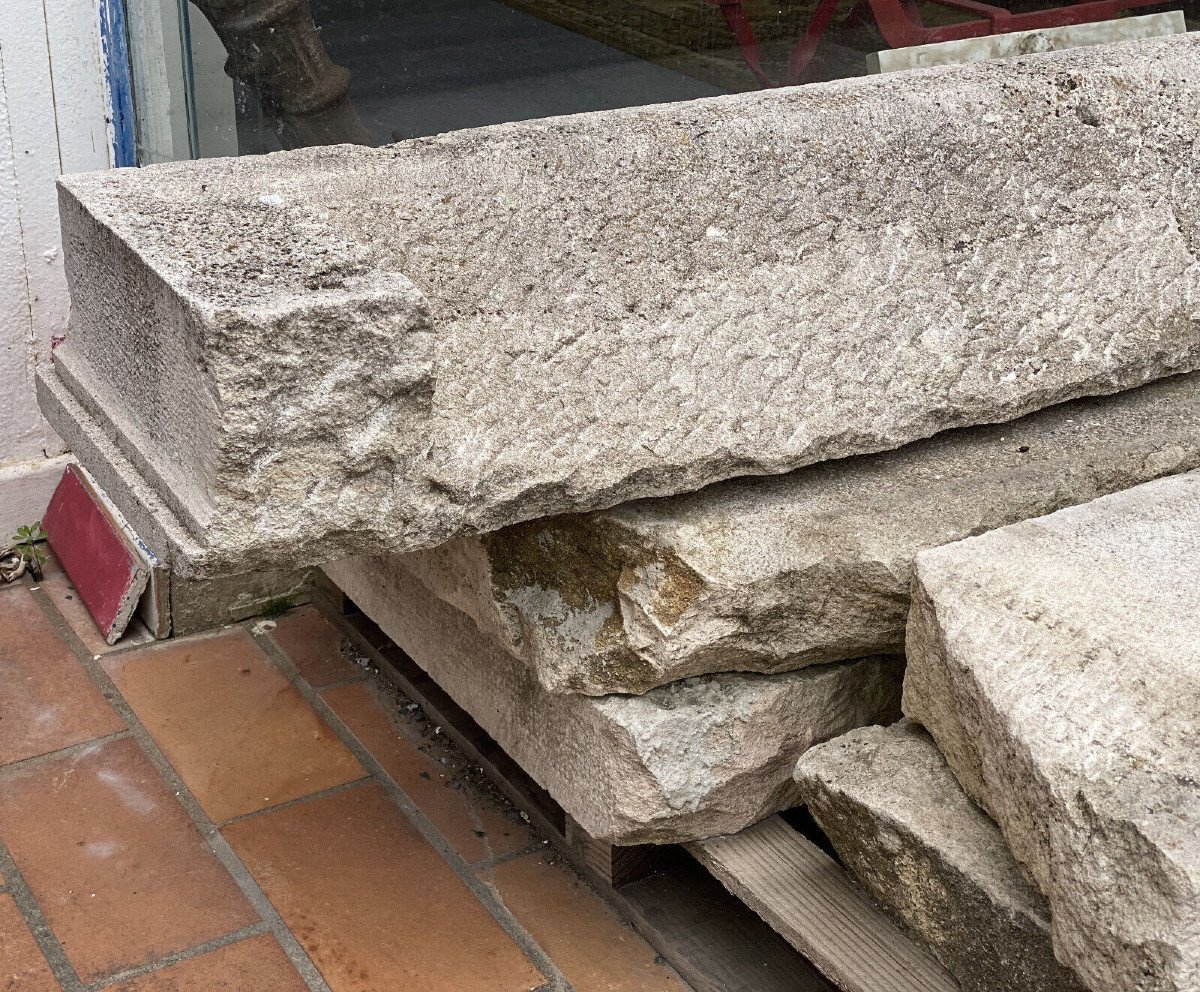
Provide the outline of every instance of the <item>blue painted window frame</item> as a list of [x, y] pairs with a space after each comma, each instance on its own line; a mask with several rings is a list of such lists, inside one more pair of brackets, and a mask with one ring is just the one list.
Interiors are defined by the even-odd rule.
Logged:
[[125, 0], [98, 0], [100, 32], [112, 115], [112, 159], [115, 167], [137, 166], [137, 154], [134, 96], [130, 60]]

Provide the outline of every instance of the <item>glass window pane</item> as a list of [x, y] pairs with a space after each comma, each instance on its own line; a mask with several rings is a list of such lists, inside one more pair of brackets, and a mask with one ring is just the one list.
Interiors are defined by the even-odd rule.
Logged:
[[865, 74], [871, 54], [893, 48], [1180, 9], [1196, 29], [1198, 2], [1151, 4], [1146, 0], [1105, 0], [1071, 5], [1045, 0], [676, 0], [192, 0], [128, 0], [142, 161], [249, 153], [340, 141], [377, 144], [483, 124], [699, 97]]

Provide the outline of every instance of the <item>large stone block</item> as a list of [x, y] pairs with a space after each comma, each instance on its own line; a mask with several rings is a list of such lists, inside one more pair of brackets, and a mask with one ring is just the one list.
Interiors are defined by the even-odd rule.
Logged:
[[1055, 952], [1097, 992], [1195, 991], [1200, 985], [1200, 629], [1200, 472], [1143, 486], [922, 554], [917, 557], [904, 710], [928, 728], [961, 784], [996, 820], [1014, 854], [1051, 903]]
[[940, 962], [955, 976], [964, 992], [1085, 992], [1076, 975], [1053, 958], [1047, 901], [1024, 877], [994, 823], [965, 795], [926, 731], [908, 721], [889, 728], [866, 727], [811, 749], [799, 760], [795, 774], [808, 808], [842, 860], [880, 904], [927, 943]]
[[719, 675], [678, 682], [639, 697], [554, 696], [540, 687], [529, 668], [481, 632], [469, 617], [438, 599], [405, 570], [402, 556], [358, 558], [325, 566], [328, 577], [449, 693], [592, 837], [618, 844], [677, 843], [737, 831], [797, 801], [793, 773], [796, 757], [812, 745], [867, 723], [888, 722], [898, 712], [903, 659], [894, 655], [816, 667], [783, 676]]
[[[416, 549], [528, 519], [696, 489], [725, 477], [779, 473], [828, 458], [893, 448], [949, 427], [1008, 420], [1060, 400], [1112, 392], [1199, 366], [1200, 192], [1193, 178], [1200, 111], [1200, 43], [1183, 37], [482, 129], [373, 149], [342, 147], [72, 176], [61, 184], [61, 217], [74, 308], [70, 335], [44, 374], [48, 414], [65, 436], [98, 431], [116, 445], [189, 535], [172, 553], [183, 574], [306, 564], [358, 553]], [[53, 400], [55, 383], [76, 405]]]
[[1189, 374], [1107, 398], [1060, 405], [1005, 425], [952, 431], [894, 452], [822, 463], [783, 476], [732, 480], [689, 495], [637, 502], [587, 516], [572, 515], [530, 522], [407, 556], [408, 566], [430, 589], [472, 616], [483, 629], [534, 668], [543, 686], [554, 692], [637, 693], [676, 679], [717, 671], [786, 671], [815, 663], [903, 650], [912, 561], [918, 552], [1138, 484], [1161, 475], [1200, 468], [1200, 374]]

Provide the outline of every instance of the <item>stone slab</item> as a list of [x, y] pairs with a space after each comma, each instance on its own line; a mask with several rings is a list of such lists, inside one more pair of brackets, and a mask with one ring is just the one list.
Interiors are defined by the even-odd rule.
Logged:
[[469, 617], [438, 599], [405, 570], [402, 556], [356, 558], [325, 566], [326, 575], [492, 736], [593, 838], [617, 844], [678, 843], [736, 831], [796, 802], [797, 788], [792, 776], [796, 758], [808, 747], [866, 723], [889, 722], [898, 709], [903, 660], [895, 655], [822, 666], [783, 676], [719, 675], [678, 682], [638, 697], [555, 696], [540, 688], [528, 667], [482, 633]]
[[801, 758], [795, 772], [805, 803], [843, 862], [884, 908], [925, 942], [965, 992], [1086, 992], [1075, 973], [1055, 960], [1051, 944], [1049, 910], [1045, 897], [1026, 880], [995, 824], [965, 795], [926, 731], [909, 720], [893, 726], [862, 728], [808, 750]]
[[409, 569], [532, 667], [551, 692], [637, 693], [676, 679], [717, 671], [784, 671], [810, 664], [903, 650], [912, 562], [918, 552], [1170, 474], [1200, 468], [1200, 375], [1190, 373], [1108, 398], [1063, 404], [1005, 425], [952, 431], [894, 452], [822, 463], [783, 476], [732, 480], [689, 495], [633, 503], [587, 516], [564, 516], [522, 524], [407, 556]]
[[1073, 967], [1094, 992], [1200, 989], [1200, 637], [1200, 472], [1142, 486], [917, 556], [904, 702], [906, 714], [926, 725], [962, 786], [998, 823], [1012, 852], [1051, 903], [1055, 955]]
[[171, 618], [173, 636], [182, 636], [201, 632], [261, 615], [274, 615], [283, 610], [311, 602], [313, 598], [315, 569], [297, 570], [264, 570], [210, 579], [186, 579], [176, 575], [170, 575]]
[[[893, 448], [949, 427], [1008, 420], [1064, 399], [1108, 393], [1200, 366], [1198, 216], [1194, 137], [1200, 118], [1200, 42], [1188, 36], [466, 131], [374, 149], [345, 146], [67, 177], [60, 186], [65, 258], [73, 297], [72, 330], [43, 377], [55, 379], [173, 513], [188, 536], [171, 565], [183, 575], [305, 565], [358, 553], [412, 550], [533, 518], [692, 490], [727, 477], [783, 472], [825, 459]], [[66, 435], [59, 402], [46, 412]]]

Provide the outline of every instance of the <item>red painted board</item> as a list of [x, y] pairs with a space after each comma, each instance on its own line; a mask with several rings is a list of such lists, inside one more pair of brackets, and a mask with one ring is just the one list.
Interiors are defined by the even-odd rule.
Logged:
[[93, 497], [84, 483], [78, 468], [72, 464], [67, 469], [53, 495], [42, 521], [50, 545], [76, 591], [110, 644], [115, 643], [124, 631], [148, 582], [149, 574], [141, 559]]
[[156, 639], [164, 639], [170, 635], [170, 616], [167, 573], [152, 550], [145, 544], [89, 472], [81, 466], [77, 466], [79, 480], [90, 495], [147, 570], [149, 577], [147, 589], [140, 599], [136, 614]]

